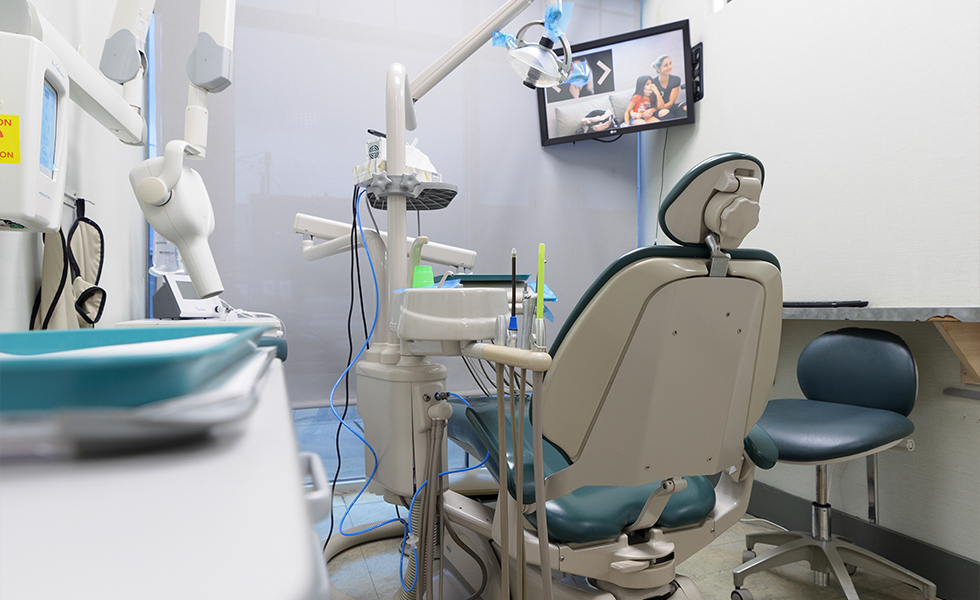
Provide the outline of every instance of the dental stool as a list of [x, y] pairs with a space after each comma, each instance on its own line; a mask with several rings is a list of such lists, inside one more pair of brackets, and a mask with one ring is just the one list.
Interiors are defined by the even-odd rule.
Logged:
[[[931, 582], [838, 536], [831, 535], [827, 464], [867, 457], [870, 486], [877, 469], [877, 453], [900, 443], [913, 432], [914, 426], [907, 416], [912, 410], [917, 392], [917, 369], [910, 350], [899, 336], [882, 330], [847, 328], [823, 334], [806, 346], [798, 360], [797, 377], [805, 399], [772, 399], [757, 424], [771, 436], [778, 449], [780, 463], [816, 465], [816, 500], [813, 504], [812, 532], [772, 532], [746, 535], [745, 563], [734, 570], [733, 600], [751, 600], [752, 594], [742, 587], [747, 575], [802, 560], [807, 561], [814, 572], [815, 585], [829, 585], [829, 574], [833, 573], [848, 600], [860, 599], [850, 577], [856, 567], [889, 577], [918, 588], [926, 600], [935, 599], [936, 588]], [[760, 543], [778, 546], [758, 557], [753, 549]]]
[[[596, 586], [559, 595], [559, 582], [555, 582], [555, 598], [702, 599], [692, 580], [675, 574], [675, 567], [715, 539], [744, 516], [756, 466], [768, 468], [775, 464], [774, 444], [755, 423], [765, 408], [775, 371], [782, 317], [782, 289], [778, 261], [766, 251], [737, 249], [743, 237], [757, 225], [763, 170], [757, 159], [743, 154], [725, 154], [706, 160], [687, 173], [664, 200], [660, 215], [661, 228], [680, 246], [643, 247], [626, 254], [609, 266], [579, 300], [551, 345], [552, 365], [531, 401], [541, 402], [547, 518], [553, 569]], [[456, 404], [448, 429], [450, 438], [480, 460], [489, 453], [488, 470], [500, 480], [496, 398], [480, 397]], [[541, 494], [534, 484], [529, 421], [525, 416], [523, 489], [517, 491], [510, 414], [506, 414], [508, 463], [504, 470], [511, 503], [524, 504], [523, 535], [529, 548], [537, 548], [536, 526]], [[494, 512], [493, 547], [500, 553], [498, 510]], [[537, 550], [528, 550], [526, 560], [537, 566]]]

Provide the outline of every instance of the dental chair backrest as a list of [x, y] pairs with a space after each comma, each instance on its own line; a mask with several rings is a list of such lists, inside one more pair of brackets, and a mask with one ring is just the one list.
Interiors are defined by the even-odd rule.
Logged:
[[[601, 275], [576, 306], [552, 345], [553, 364], [545, 380], [541, 410], [544, 436], [567, 456], [572, 465], [548, 479], [548, 498], [554, 498], [584, 485], [637, 485], [674, 477], [713, 474], [740, 464], [744, 437], [764, 411], [774, 377], [782, 318], [782, 289], [778, 261], [766, 251], [735, 249], [757, 223], [763, 168], [757, 159], [740, 153], [715, 156], [694, 167], [665, 198], [660, 215], [661, 228], [679, 245], [640, 248], [620, 258]], [[725, 251], [708, 248], [709, 235]], [[714, 260], [716, 276], [708, 276]]]

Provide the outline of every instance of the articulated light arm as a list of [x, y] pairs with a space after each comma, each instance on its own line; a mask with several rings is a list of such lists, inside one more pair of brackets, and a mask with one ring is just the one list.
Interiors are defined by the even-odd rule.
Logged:
[[[469, 33], [448, 51], [435, 61], [414, 81], [409, 84], [406, 68], [398, 63], [391, 64], [388, 71], [386, 89], [386, 129], [388, 137], [387, 152], [388, 173], [401, 176], [405, 169], [405, 131], [415, 129], [415, 113], [413, 104], [492, 38], [494, 32], [503, 27], [531, 5], [534, 0], [510, 0]], [[407, 287], [408, 278], [407, 248], [404, 241], [406, 237], [406, 200], [404, 195], [388, 195], [389, 239], [388, 291]]]
[[420, 75], [411, 84], [411, 98], [416, 101], [429, 91], [451, 72], [492, 38], [494, 32], [502, 28], [531, 5], [534, 0], [510, 0], [462, 39], [448, 51], [435, 61]]

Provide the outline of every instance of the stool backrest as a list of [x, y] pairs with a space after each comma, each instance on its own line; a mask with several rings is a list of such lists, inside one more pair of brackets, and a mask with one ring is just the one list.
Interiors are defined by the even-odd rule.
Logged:
[[802, 391], [808, 399], [888, 410], [907, 416], [912, 411], [917, 393], [917, 370], [912, 353], [900, 336], [883, 330], [856, 328], [847, 328], [823, 334], [808, 344], [801, 354], [797, 368], [797, 377]]

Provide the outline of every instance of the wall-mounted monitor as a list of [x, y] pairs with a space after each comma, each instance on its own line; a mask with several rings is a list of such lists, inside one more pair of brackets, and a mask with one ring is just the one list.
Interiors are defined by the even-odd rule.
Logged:
[[537, 90], [542, 146], [613, 136], [645, 130], [695, 123], [693, 96], [691, 48], [688, 22], [685, 20], [616, 36], [572, 45], [572, 76], [567, 84]]

